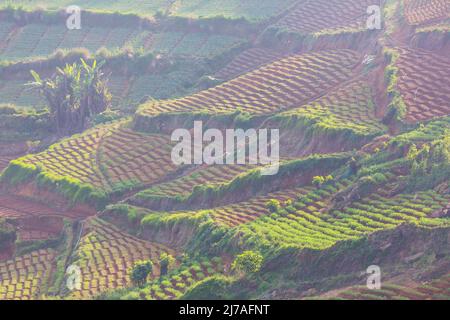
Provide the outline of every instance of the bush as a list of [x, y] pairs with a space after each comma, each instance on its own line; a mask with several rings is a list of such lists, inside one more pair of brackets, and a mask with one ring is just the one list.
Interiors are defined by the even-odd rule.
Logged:
[[8, 225], [4, 219], [0, 219], [0, 250], [4, 249], [5, 248], [16, 240], [16, 233], [14, 229], [9, 225]]
[[237, 256], [235, 260], [232, 265], [232, 269], [245, 274], [253, 274], [258, 272], [261, 268], [263, 261], [263, 257], [260, 253], [252, 251], [245, 251], [245, 252]]
[[137, 261], [132, 269], [130, 277], [133, 284], [139, 286], [139, 287], [143, 287], [147, 281], [147, 279], [148, 275], [152, 272], [153, 268], [153, 263], [149, 260], [145, 261]]
[[280, 203], [279, 201], [275, 199], [270, 199], [266, 204], [266, 206], [271, 213], [275, 213], [278, 212], [281, 207]]
[[169, 269], [173, 264], [175, 262], [175, 258], [169, 254], [165, 253], [161, 253], [160, 258], [160, 262], [159, 260], [161, 270], [160, 275], [161, 278], [167, 275]]
[[219, 276], [209, 277], [197, 283], [188, 289], [184, 295], [179, 299], [184, 300], [222, 300], [227, 298], [226, 292], [232, 282], [230, 278], [221, 275]]

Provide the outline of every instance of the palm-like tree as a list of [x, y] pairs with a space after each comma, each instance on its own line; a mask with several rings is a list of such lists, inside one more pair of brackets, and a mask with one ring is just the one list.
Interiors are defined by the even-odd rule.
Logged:
[[56, 128], [59, 135], [66, 135], [81, 131], [86, 127], [86, 120], [93, 115], [103, 112], [110, 106], [111, 98], [104, 75], [101, 69], [104, 63], [98, 63], [95, 61], [90, 65], [81, 58], [81, 64], [67, 64], [63, 69], [57, 68], [56, 74], [50, 78], [46, 79], [42, 79], [38, 73], [32, 70], [31, 73], [34, 79], [29, 85], [37, 89], [46, 100], [56, 124]]

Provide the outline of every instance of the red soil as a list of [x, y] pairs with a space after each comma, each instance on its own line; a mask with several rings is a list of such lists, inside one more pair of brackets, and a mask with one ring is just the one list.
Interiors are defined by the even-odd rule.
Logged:
[[447, 0], [404, 0], [404, 13], [407, 23], [411, 25], [418, 25], [437, 21], [448, 18], [450, 14], [450, 2]]
[[398, 84], [398, 88], [408, 108], [406, 117], [407, 121], [413, 123], [428, 120], [436, 117], [445, 116], [450, 113], [450, 59], [424, 50], [415, 50], [404, 48], [400, 48], [401, 55], [397, 64], [400, 70]]
[[67, 210], [55, 209], [35, 200], [16, 195], [0, 195], [0, 217], [15, 218], [44, 217], [62, 217], [74, 219], [87, 217], [89, 213], [84, 211], [75, 209]]
[[367, 8], [371, 5], [378, 5], [377, 1], [367, 0], [315, 0], [313, 1], [303, 1], [293, 10], [289, 14], [279, 21], [277, 25], [295, 31], [306, 34], [313, 33], [328, 29], [335, 29], [347, 27], [350, 28], [359, 28], [364, 26], [367, 19]]

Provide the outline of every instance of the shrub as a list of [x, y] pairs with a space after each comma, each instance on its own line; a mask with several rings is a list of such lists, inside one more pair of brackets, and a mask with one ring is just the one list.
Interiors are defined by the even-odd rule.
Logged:
[[169, 269], [173, 264], [175, 262], [175, 258], [169, 254], [165, 253], [161, 253], [159, 262], [161, 271], [160, 272], [160, 276], [161, 278], [167, 275]]
[[131, 272], [131, 281], [136, 285], [140, 287], [144, 286], [147, 280], [148, 275], [152, 272], [153, 268], [153, 263], [149, 260], [145, 261], [140, 261], [136, 262]]
[[246, 251], [239, 255], [238, 255], [232, 265], [232, 269], [245, 274], [253, 274], [258, 272], [261, 268], [263, 261], [263, 257], [260, 253], [252, 251]]
[[279, 201], [275, 199], [270, 199], [266, 204], [267, 209], [272, 213], [276, 213], [281, 207], [280, 203]]

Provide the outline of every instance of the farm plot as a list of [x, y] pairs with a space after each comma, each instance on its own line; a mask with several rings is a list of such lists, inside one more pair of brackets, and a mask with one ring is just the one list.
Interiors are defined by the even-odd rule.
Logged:
[[11, 157], [7, 156], [0, 156], [0, 173], [7, 167], [9, 163], [12, 159]]
[[294, 4], [295, 0], [280, 1], [266, 0], [246, 0], [248, 1], [230, 0], [225, 1], [217, 0], [177, 0], [174, 5], [173, 15], [195, 18], [206, 18], [210, 17], [223, 16], [227, 18], [246, 18], [250, 20], [258, 21], [277, 16]]
[[222, 35], [216, 35], [198, 32], [161, 32], [163, 33], [148, 34], [145, 37], [141, 36], [135, 36], [137, 38], [130, 40], [134, 47], [144, 47], [146, 50], [163, 55], [208, 58], [213, 57], [229, 50], [245, 42], [245, 39], [237, 37]]
[[307, 105], [280, 114], [280, 117], [296, 117], [314, 122], [315, 125], [319, 125], [325, 128], [347, 129], [361, 135], [378, 133], [384, 131], [385, 127], [378, 121], [375, 115], [375, 108], [372, 99], [372, 93], [370, 88], [365, 81], [356, 81], [325, 96]]
[[163, 245], [144, 241], [127, 234], [121, 231], [114, 226], [100, 219], [91, 219], [86, 222], [85, 232], [76, 251], [76, 256], [75, 260], [72, 264], [78, 266], [81, 270], [81, 276], [82, 280], [81, 290], [75, 290], [69, 295], [73, 298], [80, 298], [84, 299], [92, 297], [103, 292], [126, 287], [130, 285], [130, 272], [135, 262], [142, 260], [150, 260], [154, 263], [152, 277], [158, 276], [160, 271], [158, 263], [160, 254], [164, 252], [172, 255], [176, 254], [173, 250]]
[[214, 165], [197, 169], [193, 172], [187, 175], [169, 182], [161, 184], [141, 192], [134, 197], [135, 200], [144, 200], [150, 197], [166, 197], [185, 196], [190, 194], [196, 186], [205, 185], [214, 185], [228, 182], [240, 174], [252, 168], [250, 165]]
[[[129, 13], [151, 15], [155, 14], [158, 11], [167, 9], [172, 1], [166, 0], [154, 0], [150, 1], [144, 0], [136, 0], [132, 1], [126, 0], [84, 0], [81, 4], [83, 9], [98, 10], [108, 12], [114, 12]], [[73, 1], [67, 0], [48, 0], [44, 1], [40, 0], [14, 0], [14, 5], [29, 9], [36, 9], [38, 8], [50, 10], [62, 10], [73, 4]], [[3, 1], [0, 5], [0, 7], [5, 7], [8, 5], [8, 1]]]
[[[39, 24], [28, 24], [20, 28], [11, 38], [7, 45], [2, 51], [0, 46], [0, 59], [13, 61], [26, 59], [27, 58], [47, 56], [53, 53], [58, 49], [68, 49], [84, 47], [94, 53], [100, 48], [105, 47], [110, 49], [123, 47], [130, 37], [137, 36], [134, 29], [128, 28], [85, 27], [80, 30], [67, 30], [66, 26]], [[6, 23], [1, 23], [1, 29], [7, 30], [10, 25]]]
[[350, 79], [353, 75], [352, 68], [359, 62], [360, 58], [356, 52], [349, 50], [332, 50], [289, 57], [263, 67], [218, 86], [181, 99], [160, 101], [153, 101], [145, 104], [138, 110], [138, 114], [145, 116], [152, 116], [159, 113], [174, 112], [190, 112], [229, 113], [239, 110], [255, 114], [271, 114], [304, 104], [341, 83]]
[[50, 249], [44, 250], [43, 249], [16, 258], [5, 262], [0, 262], [0, 300], [22, 300], [39, 299], [42, 293], [42, 287], [45, 286], [48, 279], [53, 269], [53, 263], [55, 256], [55, 252]]
[[52, 146], [44, 152], [37, 154], [29, 155], [19, 159], [26, 164], [38, 165], [46, 172], [50, 172], [54, 175], [62, 177], [69, 177], [91, 185], [97, 187], [102, 187], [104, 183], [99, 167], [97, 163], [96, 152], [99, 146], [101, 139], [112, 129], [105, 126], [94, 129], [82, 134], [65, 140]]
[[11, 34], [15, 27], [16, 26], [12, 23], [11, 23], [4, 22], [0, 23], [0, 53], [3, 51]]
[[213, 220], [214, 219], [220, 224], [230, 227], [234, 227], [242, 224], [251, 222], [261, 216], [270, 215], [270, 211], [267, 207], [267, 202], [273, 199], [277, 200], [281, 203], [285, 203], [288, 201], [294, 201], [299, 197], [306, 194], [311, 190], [307, 187], [303, 188], [299, 187], [276, 192], [254, 198], [248, 201], [214, 209], [212, 211]]
[[378, 290], [372, 290], [362, 286], [352, 287], [337, 294], [334, 298], [352, 300], [430, 300], [450, 300], [450, 274], [443, 277], [423, 284], [418, 284], [400, 285], [392, 283], [387, 283], [383, 284], [382, 288]]
[[367, 20], [367, 8], [372, 5], [377, 4], [378, 1], [366, 0], [316, 0], [314, 1], [300, 1], [299, 4], [277, 23], [276, 26], [298, 32], [304, 34], [308, 34], [334, 30], [343, 28], [350, 29], [360, 29], [364, 28]]
[[98, 150], [98, 156], [100, 167], [108, 182], [112, 186], [119, 184], [148, 184], [155, 183], [161, 180], [168, 174], [176, 170], [176, 168], [171, 159], [171, 142], [169, 137], [160, 135], [146, 135], [138, 133], [128, 129], [121, 128], [112, 132], [104, 138]]
[[202, 258], [198, 261], [194, 262], [184, 262], [175, 270], [171, 271], [168, 275], [161, 279], [151, 281], [144, 288], [126, 295], [124, 299], [155, 300], [167, 300], [176, 299], [183, 295], [190, 286], [210, 276], [223, 273], [225, 266], [222, 259], [219, 257], [215, 257], [210, 260], [206, 258]]
[[81, 218], [85, 218], [87, 214], [82, 212], [79, 212], [75, 210], [58, 210], [48, 207], [48, 206], [36, 201], [16, 195], [0, 195], [0, 218], [20, 218], [43, 217], [55, 217], [74, 218], [72, 219]]
[[425, 51], [400, 48], [401, 53], [397, 63], [400, 72], [398, 76], [398, 88], [406, 104], [407, 108], [406, 120], [410, 122], [415, 122], [427, 120], [437, 117], [445, 116], [450, 113], [450, 59], [442, 56]]
[[[394, 228], [403, 223], [414, 223], [424, 227], [431, 227], [449, 224], [448, 220], [430, 218], [431, 213], [445, 205], [450, 197], [440, 195], [432, 191], [422, 192], [415, 194], [404, 194], [391, 198], [387, 198], [379, 194], [375, 194], [351, 205], [343, 210], [328, 212], [328, 198], [342, 188], [338, 186], [328, 186], [321, 189], [313, 191], [301, 197], [290, 207], [275, 214], [262, 216], [251, 223], [240, 225], [238, 230], [243, 233], [248, 240], [259, 238], [263, 244], [269, 246], [286, 244], [306, 248], [322, 249], [332, 246], [338, 241], [358, 238], [364, 235], [385, 229]], [[347, 185], [349, 181], [342, 184]]]
[[[279, 1], [267, 0], [247, 0], [243, 2], [239, 0], [229, 0], [225, 1], [217, 0], [154, 0], [150, 1], [146, 0], [85, 0], [82, 4], [83, 9], [107, 12], [120, 12], [124, 14], [130, 13], [147, 16], [151, 16], [159, 12], [168, 13], [174, 16], [179, 16], [195, 18], [203, 18], [220, 16], [224, 16], [228, 18], [246, 18], [252, 20], [261, 20], [276, 16], [280, 14], [296, 1], [294, 0]], [[14, 5], [30, 9], [42, 8], [50, 10], [61, 10], [74, 3], [68, 0], [14, 0]], [[6, 7], [9, 2], [1, 2], [0, 7]]]
[[450, 2], [447, 0], [403, 0], [404, 8], [404, 14], [406, 18], [407, 23], [411, 25], [418, 25], [426, 23], [440, 20], [445, 19], [450, 17]]
[[215, 78], [227, 80], [231, 79], [269, 63], [273, 62], [282, 58], [282, 54], [275, 52], [262, 48], [251, 48], [241, 53], [235, 58], [226, 66], [215, 74]]
[[41, 109], [45, 106], [45, 102], [39, 95], [36, 91], [31, 90], [26, 87], [26, 83], [31, 80], [19, 79], [0, 79], [0, 103], [11, 104], [23, 108], [28, 108], [33, 107], [37, 109]]
[[171, 160], [171, 143], [169, 137], [158, 135], [145, 135], [120, 127], [120, 122], [110, 125], [99, 126], [80, 135], [74, 136], [52, 146], [42, 153], [26, 156], [17, 160], [23, 163], [38, 166], [46, 173], [59, 177], [65, 177], [108, 191], [144, 184], [150, 184], [158, 181], [177, 168]]

